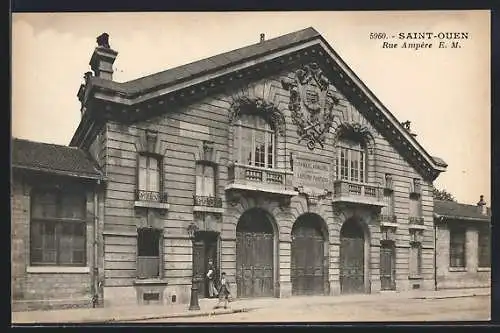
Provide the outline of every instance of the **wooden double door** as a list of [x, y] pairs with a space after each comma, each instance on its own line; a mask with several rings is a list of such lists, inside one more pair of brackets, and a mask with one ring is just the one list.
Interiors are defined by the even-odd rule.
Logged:
[[311, 214], [306, 215], [297, 220], [292, 230], [291, 259], [291, 273], [292, 295], [321, 295], [325, 293], [326, 280], [328, 268], [327, 263], [327, 257], [324, 252], [324, 239], [319, 223], [321, 222], [314, 220], [318, 218]]
[[340, 281], [341, 293], [347, 294], [354, 293], [361, 293], [365, 292], [364, 264], [365, 260], [364, 251], [365, 243], [363, 231], [356, 221], [346, 221], [341, 229], [340, 238]]
[[218, 233], [212, 232], [198, 232], [196, 236], [193, 251], [193, 262], [194, 276], [197, 282], [198, 288], [198, 294], [200, 298], [204, 298], [209, 297], [208, 286], [208, 280], [206, 277], [208, 270], [208, 263], [211, 258], [216, 269], [216, 280], [218, 278], [220, 271], [218, 260]]
[[271, 223], [266, 213], [257, 209], [253, 209], [243, 214], [238, 223], [236, 236], [236, 272], [237, 296], [242, 298], [257, 297], [270, 297], [274, 296], [274, 235]]

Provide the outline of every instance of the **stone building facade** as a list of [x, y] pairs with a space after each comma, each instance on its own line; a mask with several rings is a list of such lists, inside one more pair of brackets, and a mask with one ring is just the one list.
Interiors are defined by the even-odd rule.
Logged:
[[491, 287], [491, 210], [487, 207], [482, 195], [476, 206], [447, 201], [435, 200], [436, 255], [436, 289], [472, 288]]
[[[102, 176], [102, 191], [97, 197], [101, 219], [93, 245], [99, 254], [91, 272], [97, 287], [93, 293], [105, 306], [130, 303], [188, 303], [193, 275], [202, 298], [208, 295], [204, 278], [209, 258], [215, 262], [217, 273], [226, 272], [236, 297], [287, 297], [295, 295], [336, 295], [346, 293], [372, 293], [384, 290], [435, 289], [433, 180], [448, 166], [441, 159], [431, 156], [417, 141], [409, 122], [400, 123], [360, 80], [316, 30], [309, 28], [268, 40], [263, 35], [258, 43], [236, 50], [131, 81], [121, 83], [113, 81], [113, 65], [118, 53], [110, 47], [107, 34], [101, 35], [90, 61], [92, 71], [86, 73], [78, 94], [81, 105], [81, 121], [70, 143], [71, 149], [87, 152], [95, 162]], [[192, 238], [188, 230], [193, 228], [197, 230]]]
[[[385, 108], [314, 29], [308, 28], [200, 61], [124, 83], [112, 81], [112, 68], [117, 52], [110, 48], [107, 34], [101, 36], [90, 62], [92, 72], [87, 73], [78, 95], [82, 104], [82, 119], [70, 145], [89, 151], [98, 162], [108, 180], [104, 202], [104, 302], [188, 302], [193, 272], [202, 281], [208, 259], [214, 260], [219, 272], [226, 271], [238, 297], [274, 296], [285, 297], [297, 294], [332, 294], [433, 288], [433, 215], [432, 182], [447, 167], [443, 161], [430, 155], [418, 144], [407, 123], [402, 124]], [[192, 223], [198, 228], [193, 245], [187, 231]], [[200, 294], [204, 297], [206, 286], [199, 282]]]

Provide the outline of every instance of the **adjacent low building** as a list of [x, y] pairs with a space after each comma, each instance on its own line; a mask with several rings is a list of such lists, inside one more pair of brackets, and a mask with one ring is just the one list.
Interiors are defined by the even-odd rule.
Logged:
[[[13, 178], [13, 287], [15, 300], [84, 299], [106, 305], [188, 303], [193, 276], [201, 297], [207, 297], [205, 275], [209, 258], [215, 263], [219, 275], [223, 270], [233, 284], [233, 294], [238, 297], [289, 297], [295, 295], [335, 295], [351, 293], [372, 293], [384, 290], [435, 289], [435, 274], [433, 181], [447, 166], [444, 161], [431, 155], [418, 143], [409, 122], [400, 123], [367, 88], [317, 31], [309, 28], [266, 41], [263, 35], [257, 44], [124, 83], [113, 81], [113, 65], [118, 53], [110, 47], [107, 34], [101, 35], [90, 61], [92, 72], [87, 72], [77, 96], [81, 102], [81, 121], [68, 147], [13, 140], [14, 172], [40, 173], [38, 169], [21, 170], [20, 155], [40, 149], [41, 156], [30, 155], [25, 165], [47, 160], [39, 179]], [[55, 186], [66, 179], [82, 198], [86, 209], [65, 218], [68, 196], [62, 193], [41, 202], [53, 211], [42, 216], [62, 224], [51, 229], [39, 224], [35, 192], [30, 190], [46, 184]], [[80, 222], [78, 236], [66, 237], [66, 223]]]
[[13, 139], [11, 143], [12, 151], [11, 216], [11, 293], [13, 310], [20, 310], [44, 308], [90, 306], [97, 301], [99, 283], [98, 266], [102, 267], [102, 248], [98, 249], [98, 244], [102, 244], [102, 224], [103, 218], [102, 193], [103, 175], [89, 153], [77, 148], [18, 139]]
[[436, 289], [491, 287], [491, 210], [487, 207], [482, 195], [476, 206], [449, 201], [434, 200], [434, 204], [436, 236]]

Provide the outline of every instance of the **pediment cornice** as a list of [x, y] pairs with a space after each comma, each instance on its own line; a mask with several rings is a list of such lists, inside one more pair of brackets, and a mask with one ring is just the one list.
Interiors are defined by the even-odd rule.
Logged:
[[221, 93], [240, 84], [272, 75], [306, 64], [314, 62], [319, 64], [330, 81], [371, 124], [380, 133], [391, 143], [426, 180], [433, 181], [446, 167], [434, 161], [432, 157], [425, 151], [415, 139], [385, 107], [327, 43], [321, 36], [310, 41], [237, 64], [229, 65], [219, 71], [202, 75], [183, 82], [178, 82], [168, 86], [158, 85], [155, 89], [140, 95], [119, 89], [120, 84], [115, 82], [103, 80], [99, 78], [91, 78], [88, 82], [85, 95], [87, 99], [91, 99], [96, 106], [93, 111], [93, 116], [106, 119], [112, 119], [125, 122], [132, 122], [144, 120], [172, 110], [180, 105], [187, 104], [213, 94]]

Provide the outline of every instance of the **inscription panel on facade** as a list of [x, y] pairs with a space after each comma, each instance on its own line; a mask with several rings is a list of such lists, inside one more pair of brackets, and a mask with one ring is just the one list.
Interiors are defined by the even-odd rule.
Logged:
[[295, 157], [294, 155], [293, 166], [294, 175], [293, 182], [294, 187], [300, 187], [300, 186], [322, 190], [326, 189], [331, 190], [333, 189], [332, 175], [333, 176], [332, 170], [333, 160], [315, 155], [311, 154], [299, 154]]

